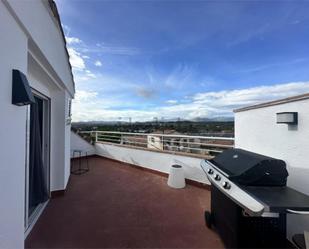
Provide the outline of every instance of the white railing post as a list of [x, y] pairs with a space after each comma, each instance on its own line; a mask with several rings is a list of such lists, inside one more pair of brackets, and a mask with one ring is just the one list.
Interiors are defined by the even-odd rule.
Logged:
[[162, 145], [162, 149], [164, 152], [164, 136], [161, 136]]
[[95, 141], [97, 144], [98, 140], [98, 133], [99, 132], [95, 131]]

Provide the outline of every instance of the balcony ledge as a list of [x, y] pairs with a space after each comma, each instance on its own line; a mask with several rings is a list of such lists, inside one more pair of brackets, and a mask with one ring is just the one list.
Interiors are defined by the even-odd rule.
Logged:
[[98, 141], [97, 144], [105, 144], [119, 147], [135, 149], [139, 150], [155, 152], [156, 153], [161, 153], [173, 155], [177, 155], [189, 157], [201, 159], [205, 159], [209, 160], [213, 158], [213, 156], [197, 154], [183, 152], [175, 151], [160, 150], [148, 148], [138, 147], [140, 146], [124, 145], [107, 142]]

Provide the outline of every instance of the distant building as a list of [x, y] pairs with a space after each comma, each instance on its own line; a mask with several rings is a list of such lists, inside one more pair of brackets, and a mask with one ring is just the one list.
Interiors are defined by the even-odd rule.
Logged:
[[151, 149], [162, 150], [163, 150], [163, 142], [162, 137], [153, 135], [148, 135], [147, 138], [147, 148]]

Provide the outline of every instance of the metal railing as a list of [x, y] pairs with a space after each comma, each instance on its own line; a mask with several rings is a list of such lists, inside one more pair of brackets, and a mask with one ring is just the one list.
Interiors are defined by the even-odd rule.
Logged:
[[204, 156], [214, 156], [226, 149], [234, 147], [234, 138], [230, 137], [195, 136], [188, 135], [168, 134], [158, 134], [136, 133], [125, 132], [109, 131], [86, 131], [82, 132], [79, 132], [80, 135], [88, 137], [91, 141], [98, 143], [104, 143], [115, 144], [123, 146], [145, 149], [150, 150], [161, 151], [175, 153], [182, 153], [199, 155]]

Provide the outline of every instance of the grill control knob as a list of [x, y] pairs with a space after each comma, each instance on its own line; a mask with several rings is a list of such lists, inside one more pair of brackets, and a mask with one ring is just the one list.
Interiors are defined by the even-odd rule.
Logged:
[[225, 181], [222, 183], [223, 188], [226, 189], [230, 189], [231, 187], [230, 183], [229, 183]]
[[221, 179], [220, 175], [218, 174], [216, 174], [214, 178], [216, 181], [220, 181]]
[[213, 169], [209, 168], [207, 172], [209, 173], [207, 174], [211, 174], [210, 175], [214, 173]]

